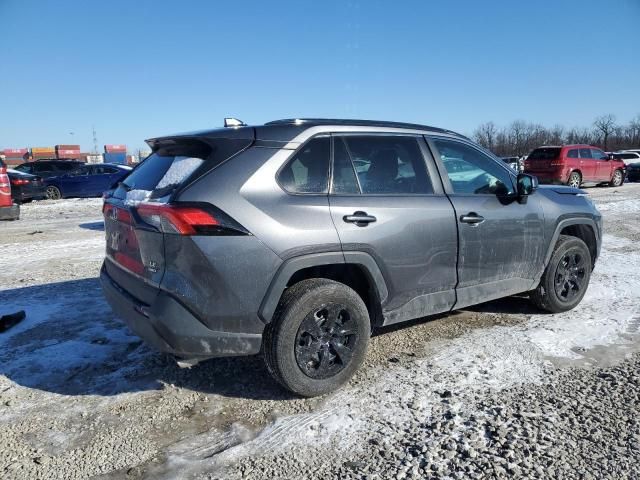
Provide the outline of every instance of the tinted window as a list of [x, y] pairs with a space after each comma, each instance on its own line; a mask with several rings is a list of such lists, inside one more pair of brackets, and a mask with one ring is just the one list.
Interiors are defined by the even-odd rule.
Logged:
[[285, 190], [294, 193], [327, 193], [331, 138], [327, 136], [314, 138], [302, 147], [288, 162], [278, 175], [279, 182]]
[[76, 169], [68, 175], [77, 176], [85, 176], [89, 175], [90, 171], [89, 167], [84, 166]]
[[542, 160], [552, 160], [557, 158], [560, 154], [561, 148], [553, 147], [546, 147], [544, 148], [537, 148], [528, 156], [527, 160], [531, 161]]
[[49, 170], [59, 170], [64, 172], [68, 172], [77, 169], [79, 166], [79, 164], [75, 162], [59, 162], [55, 164], [54, 163], [54, 168], [50, 168]]
[[636, 154], [630, 153], [625, 153], [621, 154], [617, 154], [616, 153], [615, 158], [629, 160], [635, 160], [639, 158], [640, 156]]
[[360, 187], [363, 194], [428, 194], [433, 192], [426, 168], [425, 162], [416, 137], [402, 136], [367, 135], [343, 136], [343, 138], [349, 155], [354, 165]]
[[513, 182], [509, 174], [502, 165], [487, 155], [474, 148], [463, 143], [441, 139], [434, 140], [434, 141], [455, 193], [470, 194], [489, 194], [504, 195], [514, 193]]
[[578, 149], [572, 149], [570, 150], [569, 151], [567, 157], [570, 158], [579, 158], [579, 154]]
[[343, 194], [355, 194], [360, 193], [360, 188], [356, 176], [352, 162], [343, 138], [339, 137], [334, 137], [334, 156], [332, 193]]
[[117, 169], [113, 167], [103, 166], [95, 166], [94, 168], [93, 166], [93, 170], [92, 174], [99, 174], [97, 175], [104, 174], [111, 174], [116, 173], [119, 171]]
[[592, 158], [591, 153], [591, 149], [587, 148], [583, 148], [579, 149], [580, 154], [580, 158], [586, 159], [591, 158]]
[[608, 157], [603, 151], [596, 149], [591, 149], [592, 157], [599, 160], [606, 160], [609, 158]]
[[42, 173], [53, 172], [54, 170], [53, 166], [51, 164], [47, 163], [34, 163], [33, 168], [34, 172], [38, 173]]
[[173, 144], [166, 147], [161, 147], [138, 164], [118, 187], [114, 193], [115, 198], [128, 198], [127, 192], [133, 190], [151, 192], [150, 198], [161, 198], [173, 192], [177, 186], [182, 185], [198, 169], [205, 163], [211, 168], [243, 149], [243, 144], [236, 140], [222, 140], [216, 142], [213, 146], [204, 144], [198, 141], [190, 141]]
[[18, 166], [14, 169], [16, 170], [27, 173], [31, 173], [32, 171], [32, 166], [30, 165], [23, 164]]

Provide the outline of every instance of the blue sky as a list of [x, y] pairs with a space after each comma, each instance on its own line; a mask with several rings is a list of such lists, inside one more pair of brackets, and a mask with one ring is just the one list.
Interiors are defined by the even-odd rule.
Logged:
[[0, 0], [0, 148], [80, 143], [85, 151], [92, 149], [92, 124], [97, 132], [99, 147], [105, 143], [127, 143], [131, 149], [142, 147], [144, 138], [175, 132], [220, 126], [224, 116], [235, 116], [253, 124], [279, 118], [309, 116], [384, 119], [424, 123], [469, 133], [481, 122], [492, 120], [501, 126], [518, 118], [550, 125], [589, 126], [597, 115], [613, 112], [622, 123], [640, 113], [640, 0], [437, 1], [248, 1]]

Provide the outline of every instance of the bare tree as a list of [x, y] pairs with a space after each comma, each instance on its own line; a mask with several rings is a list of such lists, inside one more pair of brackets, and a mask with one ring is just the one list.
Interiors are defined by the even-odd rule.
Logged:
[[473, 136], [476, 141], [481, 145], [486, 148], [493, 151], [496, 146], [496, 141], [497, 129], [494, 123], [490, 121], [482, 124], [474, 131]]
[[598, 117], [594, 122], [595, 129], [600, 132], [603, 138], [603, 143], [604, 150], [608, 150], [608, 144], [609, 136], [615, 131], [616, 125], [616, 120], [615, 116], [611, 114], [609, 114]]

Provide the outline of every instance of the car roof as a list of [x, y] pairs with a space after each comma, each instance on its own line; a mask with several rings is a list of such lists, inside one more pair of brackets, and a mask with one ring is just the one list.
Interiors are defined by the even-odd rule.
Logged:
[[169, 141], [188, 138], [204, 138], [208, 139], [225, 138], [230, 138], [262, 141], [266, 142], [285, 143], [290, 142], [305, 131], [315, 127], [340, 127], [341, 131], [345, 127], [372, 127], [378, 129], [388, 128], [398, 131], [403, 129], [428, 133], [440, 133], [467, 139], [465, 136], [450, 130], [418, 124], [390, 121], [351, 119], [306, 118], [293, 118], [270, 121], [262, 125], [250, 126], [246, 125], [190, 132], [151, 138], [146, 141], [153, 148]]

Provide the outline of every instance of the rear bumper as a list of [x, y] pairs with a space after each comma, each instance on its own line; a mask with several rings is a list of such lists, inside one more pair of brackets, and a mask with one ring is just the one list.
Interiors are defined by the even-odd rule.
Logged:
[[214, 357], [245, 356], [257, 354], [261, 350], [262, 335], [254, 333], [228, 332], [215, 331], [208, 328], [180, 303], [164, 291], [160, 290], [151, 305], [140, 302], [125, 291], [110, 277], [103, 265], [100, 274], [100, 278], [105, 297], [115, 313], [125, 321], [131, 330], [156, 349], [186, 359], [201, 359]]
[[19, 218], [20, 213], [20, 209], [19, 205], [14, 204], [6, 207], [0, 207], [0, 220], [15, 220]]

